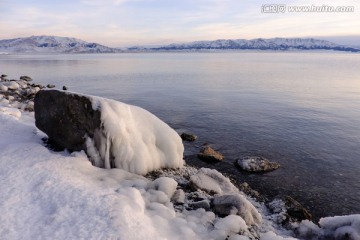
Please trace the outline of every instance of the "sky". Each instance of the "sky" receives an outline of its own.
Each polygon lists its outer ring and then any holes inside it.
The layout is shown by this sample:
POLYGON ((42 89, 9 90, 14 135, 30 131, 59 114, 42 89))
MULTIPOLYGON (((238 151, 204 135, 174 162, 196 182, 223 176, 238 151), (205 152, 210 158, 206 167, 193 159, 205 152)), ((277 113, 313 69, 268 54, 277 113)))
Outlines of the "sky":
POLYGON ((35 35, 51 35, 67 37, 75 37, 86 41, 99 43, 112 47, 124 47, 140 45, 159 45, 202 40, 267 38, 278 37, 315 37, 333 41, 337 43, 360 46, 360 1, 356 0, 266 0, 127 0, 0 0, 0 39, 24 37, 35 35), (339 13, 329 12, 288 12, 288 6, 312 6, 354 6, 354 12, 343 12, 339 13), (286 4, 286 12, 276 13, 262 13, 263 6, 269 6, 266 4, 286 4))

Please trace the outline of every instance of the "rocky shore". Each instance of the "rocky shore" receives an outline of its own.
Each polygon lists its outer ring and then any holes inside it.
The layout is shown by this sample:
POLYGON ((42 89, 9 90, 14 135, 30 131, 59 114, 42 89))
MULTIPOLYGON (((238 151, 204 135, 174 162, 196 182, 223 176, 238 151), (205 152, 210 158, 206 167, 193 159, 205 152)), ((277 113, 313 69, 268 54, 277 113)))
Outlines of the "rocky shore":
MULTIPOLYGON (((145 176, 149 183, 145 186, 146 191, 154 190, 164 192, 176 211, 183 214, 189 211, 197 211, 208 215, 209 227, 213 226, 215 239, 284 239, 288 237, 297 237, 301 239, 354 239, 355 234, 346 232, 335 235, 336 228, 329 228, 325 225, 318 226, 311 222, 313 216, 298 202, 289 196, 279 199, 268 199, 253 189, 245 182, 237 182, 214 169, 208 168, 197 168, 186 164, 182 169, 164 169, 152 171, 145 176), (278 237, 278 233, 285 234, 278 237)), ((34 97, 41 89, 54 88, 54 85, 43 86, 32 82, 31 77, 21 76, 19 80, 7 79, 7 75, 1 75, 0 82, 0 112, 2 106, 16 108, 22 111, 34 112, 34 97)), ((263 172, 277 169, 280 165, 259 157, 249 157, 237 160, 237 166, 244 171, 263 172)), ((199 161, 220 162, 224 159, 223 155, 205 144, 197 156, 199 161)), ((182 140, 192 142, 197 140, 197 136, 190 134, 181 134, 182 140)), ((154 195, 159 203, 158 195, 154 195)))

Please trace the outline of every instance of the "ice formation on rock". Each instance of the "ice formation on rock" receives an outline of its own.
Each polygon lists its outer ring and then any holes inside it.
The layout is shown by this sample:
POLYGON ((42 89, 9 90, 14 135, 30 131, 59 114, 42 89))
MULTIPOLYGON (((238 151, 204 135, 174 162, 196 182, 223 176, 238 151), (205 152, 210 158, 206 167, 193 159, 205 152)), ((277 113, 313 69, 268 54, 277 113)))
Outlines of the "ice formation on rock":
POLYGON ((182 167, 184 162, 183 157, 184 148, 180 136, 169 126, 154 115, 147 111, 141 108, 112 100, 94 97, 92 97, 93 108, 101 111, 101 129, 95 134, 94 141, 87 140, 88 153, 91 152, 95 161, 96 165, 107 168, 115 167, 123 169, 133 173, 141 174, 145 174, 153 170, 161 168, 177 168, 182 167), (99 160, 99 156, 103 160, 103 164, 99 160))

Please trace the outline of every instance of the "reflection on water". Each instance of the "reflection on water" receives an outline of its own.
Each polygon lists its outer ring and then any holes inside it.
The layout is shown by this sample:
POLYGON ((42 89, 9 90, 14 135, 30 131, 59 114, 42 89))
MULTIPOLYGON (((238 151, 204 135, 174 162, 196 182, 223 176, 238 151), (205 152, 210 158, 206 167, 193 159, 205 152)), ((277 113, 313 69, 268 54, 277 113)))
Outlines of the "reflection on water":
MULTIPOLYGON (((143 107, 154 113, 177 129, 193 132, 199 136, 197 145, 207 142, 211 143, 225 155, 227 163, 226 167, 230 172, 234 170, 238 178, 251 182, 253 186, 272 196, 279 194, 288 194, 300 200, 318 216, 326 215, 360 213, 360 187, 360 54, 324 52, 218 52, 214 53, 162 53, 71 55, 8 55, 0 56, 0 71, 16 79, 21 75, 29 75, 42 84, 52 83, 60 87, 65 84, 70 90, 112 98, 143 107), (281 163, 282 169, 262 175, 245 175, 233 169, 232 161, 237 158, 245 155, 260 155, 281 163)), ((187 145, 186 155, 191 155, 199 151, 194 145, 187 145)))

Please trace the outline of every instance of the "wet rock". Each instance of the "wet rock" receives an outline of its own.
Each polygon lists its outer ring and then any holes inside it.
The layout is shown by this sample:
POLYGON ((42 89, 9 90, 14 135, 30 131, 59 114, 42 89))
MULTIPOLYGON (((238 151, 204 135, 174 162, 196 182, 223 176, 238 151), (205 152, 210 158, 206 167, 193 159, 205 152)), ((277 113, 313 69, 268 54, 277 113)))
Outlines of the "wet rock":
POLYGON ((259 201, 263 201, 265 200, 263 196, 257 191, 251 188, 249 184, 245 182, 244 182, 240 184, 238 184, 238 188, 247 195, 251 196, 251 197, 255 198, 259 201))
POLYGON ((40 84, 31 84, 31 86, 35 88, 35 87, 39 87, 37 88, 42 89, 46 87, 40 84))
POLYGON ((176 190, 171 199, 174 203, 180 204, 184 204, 185 202, 185 194, 183 190, 181 189, 177 189, 179 190, 176 190))
POLYGON ((69 89, 65 86, 64 86, 61 88, 65 91, 69 89))
POLYGON ((32 78, 28 76, 22 76, 21 75, 20 80, 23 80, 29 82, 27 81, 32 81, 32 78))
POLYGON ((223 160, 224 158, 224 156, 220 153, 214 150, 209 146, 204 146, 200 152, 197 156, 200 159, 209 162, 218 162, 223 160))
POLYGON ((267 159, 262 157, 252 156, 247 156, 236 161, 236 165, 242 169, 242 170, 250 172, 266 172, 275 170, 279 168, 280 164, 275 162, 271 162, 267 159))
POLYGON ((205 200, 194 202, 193 201, 190 205, 191 208, 196 209, 202 208, 206 210, 210 210, 210 201, 206 199, 205 200))
POLYGON ((193 134, 182 133, 180 136, 181 136, 182 140, 192 142, 196 140, 197 138, 197 136, 193 134))
POLYGON ((71 94, 56 90, 42 90, 36 94, 34 103, 35 117, 35 123, 37 127, 48 135, 52 142, 61 148, 65 148, 74 151, 86 150, 85 135, 93 139, 95 133, 100 127, 101 122, 100 115, 100 111, 92 109, 92 104, 89 98, 75 94, 71 94))
POLYGON ((310 212, 306 209, 298 202, 294 199, 289 196, 285 196, 283 199, 283 200, 285 203, 285 207, 288 217, 285 221, 285 223, 289 221, 294 222, 300 222, 303 220, 312 220, 312 216, 310 212))
POLYGON ((233 214, 234 215, 238 215, 242 217, 248 225, 258 225, 262 223, 262 218, 260 214, 252 204, 243 195, 239 194, 234 194, 230 195, 215 196, 213 200, 214 211, 221 216, 225 216, 233 214))
POLYGON ((51 84, 49 84, 45 87, 50 88, 55 88, 55 85, 51 84))

